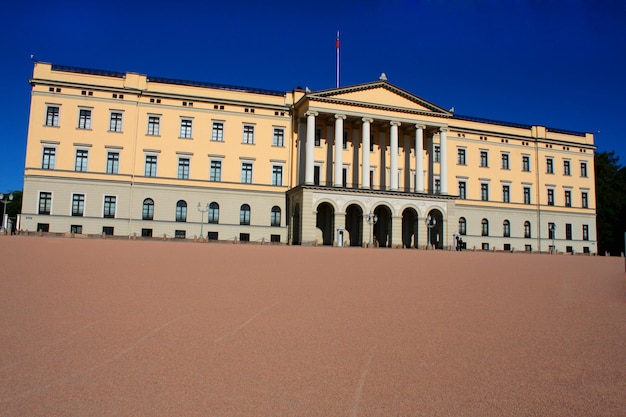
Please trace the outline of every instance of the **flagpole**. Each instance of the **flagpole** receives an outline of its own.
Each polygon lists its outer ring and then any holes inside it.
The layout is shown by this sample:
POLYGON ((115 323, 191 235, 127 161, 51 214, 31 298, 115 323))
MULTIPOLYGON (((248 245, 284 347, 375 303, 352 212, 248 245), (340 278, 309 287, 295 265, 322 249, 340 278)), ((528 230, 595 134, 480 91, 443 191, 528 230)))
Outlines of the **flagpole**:
POLYGON ((336 45, 336 88, 339 88, 340 80, 340 34, 338 30, 337 32, 336 45))

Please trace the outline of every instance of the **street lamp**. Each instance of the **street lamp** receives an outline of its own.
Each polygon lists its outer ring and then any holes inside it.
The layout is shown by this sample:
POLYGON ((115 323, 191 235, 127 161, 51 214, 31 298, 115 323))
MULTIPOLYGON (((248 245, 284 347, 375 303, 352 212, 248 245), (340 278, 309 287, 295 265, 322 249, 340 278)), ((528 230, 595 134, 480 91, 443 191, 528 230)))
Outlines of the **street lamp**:
POLYGON ((376 223, 378 219, 377 215, 376 215, 371 212, 365 216, 368 223, 370 226, 370 239, 368 245, 370 246, 372 245, 373 235, 373 225, 376 224, 376 223))
POLYGON ((205 212, 206 214, 209 210, 209 205, 207 202, 206 207, 203 211, 201 204, 202 203, 198 203, 197 208, 201 213, 201 236, 203 239, 203 227, 204 220, 203 218, 205 212))
POLYGON ((436 224, 436 219, 428 215, 426 219, 425 218, 425 223, 428 229, 428 234, 427 249, 431 244, 431 230, 436 224))
POLYGON ((552 240, 552 250, 551 252, 555 253, 555 240, 556 228, 556 224, 554 223, 550 223, 549 228, 551 234, 552 240))
POLYGON ((12 201, 14 197, 13 193, 9 194, 8 199, 6 199, 4 194, 0 193, 0 200, 2 201, 3 205, 3 214, 2 219, 0 223, 0 229, 1 231, 4 227, 6 229, 5 224, 4 226, 4 221, 6 214, 6 206, 8 202, 12 201))

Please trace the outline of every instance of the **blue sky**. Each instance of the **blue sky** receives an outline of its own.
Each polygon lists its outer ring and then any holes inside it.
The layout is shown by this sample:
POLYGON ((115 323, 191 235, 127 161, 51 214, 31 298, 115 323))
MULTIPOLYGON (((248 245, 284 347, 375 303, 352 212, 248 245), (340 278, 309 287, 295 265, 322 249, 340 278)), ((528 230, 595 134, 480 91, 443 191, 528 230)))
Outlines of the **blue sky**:
POLYGON ((444 108, 455 107, 456 114, 595 133, 598 151, 616 151, 622 165, 626 165, 626 141, 622 138, 626 93, 626 1, 521 1, 417 1, 241 1, 108 1, 104 2, 72 1, 44 2, 36 1, 4 3, 0 24, 0 89, 2 96, 0 103, 0 192, 22 188, 30 93, 28 79, 32 74, 31 52, 40 61, 80 67, 137 72, 158 76, 287 91, 299 86, 317 90, 335 87, 335 31, 341 30, 341 86, 373 81, 384 71, 391 83, 444 108))

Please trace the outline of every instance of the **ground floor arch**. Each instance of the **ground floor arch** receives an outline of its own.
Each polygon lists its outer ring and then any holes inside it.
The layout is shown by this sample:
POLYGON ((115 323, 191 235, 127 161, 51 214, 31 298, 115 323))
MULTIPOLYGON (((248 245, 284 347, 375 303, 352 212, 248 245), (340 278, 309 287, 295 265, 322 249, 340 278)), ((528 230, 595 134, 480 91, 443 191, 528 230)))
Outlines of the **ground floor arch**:
POLYGON ((441 211, 437 209, 433 209, 429 211, 427 216, 430 216, 431 220, 430 227, 427 226, 427 239, 429 246, 433 246, 438 249, 443 249, 444 245, 444 219, 443 215, 441 211))
POLYGON ((349 233, 350 237, 350 246, 362 246, 363 242, 363 210, 359 205, 355 204, 351 204, 346 208, 345 229, 349 233))
POLYGON ((375 245, 378 247, 392 247, 392 213, 390 208, 381 204, 374 209, 374 215, 376 216, 377 220, 373 227, 373 233, 375 240, 375 245))
POLYGON ((335 211, 333 206, 330 203, 324 202, 319 204, 316 211, 316 226, 322 233, 322 245, 333 245, 334 237, 334 217, 335 211))
POLYGON ((417 237, 418 237, 418 230, 419 222, 418 215, 417 211, 413 208, 409 207, 402 211, 402 244, 404 248, 417 248, 419 244, 417 237))

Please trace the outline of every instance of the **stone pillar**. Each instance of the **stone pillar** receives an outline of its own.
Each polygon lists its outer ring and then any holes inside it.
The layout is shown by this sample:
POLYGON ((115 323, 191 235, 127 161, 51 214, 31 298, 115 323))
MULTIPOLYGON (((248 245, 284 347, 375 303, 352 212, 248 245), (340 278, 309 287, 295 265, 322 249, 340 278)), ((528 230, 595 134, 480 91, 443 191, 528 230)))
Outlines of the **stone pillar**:
POLYGON ((362 163, 361 188, 368 189, 370 188, 370 125, 374 120, 370 118, 362 118, 362 138, 361 142, 362 150, 362 163))
POLYGON ((423 132, 426 126, 417 124, 416 126, 415 124, 416 132, 415 157, 416 161, 416 182, 416 192, 420 193, 424 193, 424 177, 423 154, 423 132))
POLYGON ((440 129, 440 174, 441 194, 448 194, 448 172, 447 168, 448 164, 447 151, 447 134, 448 128, 444 127, 440 129))
POLYGON ((334 187, 342 187, 343 185, 343 123, 347 116, 336 114, 335 117, 335 146, 334 169, 334 187))
POLYGON ((398 247, 402 248, 402 215, 398 216, 392 216, 392 247, 394 248, 398 247))
POLYGON ((335 236, 334 237, 335 246, 339 246, 339 242, 337 240, 338 230, 341 229, 343 230, 343 235, 344 243, 343 241, 344 246, 349 245, 350 242, 348 236, 347 232, 345 229, 345 216, 346 216, 345 212, 336 211, 334 215, 334 222, 335 226, 333 231, 335 236))
POLYGON ((391 121, 390 124, 390 191, 398 191, 398 126, 400 126, 400 122, 391 121))
POLYGON ((306 151, 305 162, 305 184, 314 184, 314 153, 315 131, 315 119, 318 114, 319 113, 310 111, 305 114, 307 117, 307 127, 305 153, 306 151))
POLYGON ((381 131, 379 135, 380 153, 380 157, 379 180, 379 188, 382 190, 387 190, 387 172, 386 155, 387 151, 386 144, 386 133, 381 131))

